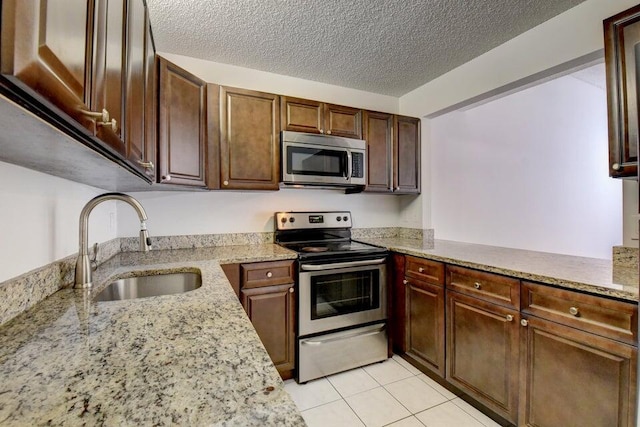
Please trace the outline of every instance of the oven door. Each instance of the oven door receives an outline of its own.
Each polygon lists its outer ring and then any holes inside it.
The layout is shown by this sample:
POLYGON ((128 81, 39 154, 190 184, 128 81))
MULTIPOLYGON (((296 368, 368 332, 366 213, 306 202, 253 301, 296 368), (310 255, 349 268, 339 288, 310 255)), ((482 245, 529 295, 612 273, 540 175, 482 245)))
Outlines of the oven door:
POLYGON ((301 264, 299 278, 299 336, 303 336, 337 329, 350 327, 386 319, 386 257, 372 260, 319 264, 301 264))

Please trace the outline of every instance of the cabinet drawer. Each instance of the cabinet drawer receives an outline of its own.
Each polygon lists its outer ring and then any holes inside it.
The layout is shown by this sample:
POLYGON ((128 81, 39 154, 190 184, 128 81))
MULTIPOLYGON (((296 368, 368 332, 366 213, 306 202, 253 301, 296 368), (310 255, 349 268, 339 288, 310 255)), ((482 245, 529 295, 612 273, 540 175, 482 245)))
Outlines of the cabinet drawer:
POLYGON ((405 256, 405 275, 411 277, 427 281, 433 284, 439 284, 444 286, 444 282, 445 268, 443 263, 415 257, 411 256, 405 256))
POLYGON ((511 307, 519 310, 520 304, 520 283, 518 279, 503 276, 496 274, 460 267, 448 265, 446 273, 446 284, 447 288, 491 302, 511 307))
POLYGON ((242 288, 251 288, 281 284, 293 283, 294 279, 294 261, 290 260, 285 261, 267 262, 244 264, 241 265, 241 270, 242 288))
POLYGON ((637 346, 638 332, 638 308, 636 304, 628 303, 576 292, 528 282, 524 282, 522 286, 522 312, 560 323, 637 346))

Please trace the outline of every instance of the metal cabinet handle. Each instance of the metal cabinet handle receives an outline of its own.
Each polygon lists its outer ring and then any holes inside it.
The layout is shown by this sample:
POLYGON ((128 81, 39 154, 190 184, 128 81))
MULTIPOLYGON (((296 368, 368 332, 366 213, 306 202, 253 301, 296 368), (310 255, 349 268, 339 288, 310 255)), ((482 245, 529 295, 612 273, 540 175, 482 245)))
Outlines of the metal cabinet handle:
POLYGON ((617 171, 621 169, 621 167, 619 163, 615 163, 612 165, 612 169, 617 171))
POLYGON ((403 284, 407 285, 409 283, 408 280, 404 279, 403 282, 403 284))
POLYGON ((267 277, 270 278, 273 276, 272 272, 270 271, 269 270, 266 274, 267 277))
POLYGON ((167 182, 171 180, 172 179, 171 175, 168 174, 163 176, 162 175, 161 179, 163 182, 167 182))
POLYGON ((575 307, 570 307, 569 309, 569 313, 574 316, 578 316, 579 314, 579 308, 575 307))
POLYGON ((228 186, 229 184, 229 183, 226 179, 224 182, 223 180, 223 185, 228 186))
POLYGON ((98 121, 96 123, 97 126, 111 127, 111 128, 113 132, 117 132, 118 128, 117 122, 116 119, 111 119, 111 121, 104 122, 98 121))
POLYGON ((474 288, 479 290, 481 288, 481 284, 479 282, 475 282, 474 284, 474 288))
POLYGON ((424 272, 424 268, 420 267, 419 266, 419 270, 418 268, 419 273, 423 273, 424 272))
POLYGON ((528 326, 529 323, 528 320, 525 319, 521 319, 520 324, 525 327, 528 326))
POLYGON ((324 130, 322 129, 319 130, 321 134, 324 134, 324 130))
POLYGON ((154 169, 154 163, 150 161, 148 162, 143 161, 141 160, 137 160, 137 163, 141 166, 146 169, 154 169))
POLYGON ((394 191, 399 191, 400 189, 400 187, 398 186, 394 188, 394 191))
POLYGON ((109 112, 105 109, 104 108, 101 112, 97 112, 80 109, 79 112, 84 115, 92 118, 95 119, 100 122, 109 122, 110 120, 110 116, 109 112))
POLYGON ((289 293, 294 293, 294 287, 290 287, 292 288, 289 288, 289 293))
POLYGON ((512 322, 514 319, 513 315, 508 314, 506 317, 506 319, 508 322, 512 322))
POLYGON ((329 135, 331 134, 331 131, 329 130, 325 133, 329 135))

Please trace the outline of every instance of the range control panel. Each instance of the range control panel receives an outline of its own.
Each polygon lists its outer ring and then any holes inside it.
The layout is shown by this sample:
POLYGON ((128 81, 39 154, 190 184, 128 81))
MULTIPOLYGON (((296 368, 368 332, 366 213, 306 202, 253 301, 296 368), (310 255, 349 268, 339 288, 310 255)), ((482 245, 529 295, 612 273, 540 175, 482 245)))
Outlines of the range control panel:
POLYGON ((352 228, 351 212, 347 211, 335 211, 333 212, 277 212, 275 216, 276 230, 311 229, 334 228, 352 228))

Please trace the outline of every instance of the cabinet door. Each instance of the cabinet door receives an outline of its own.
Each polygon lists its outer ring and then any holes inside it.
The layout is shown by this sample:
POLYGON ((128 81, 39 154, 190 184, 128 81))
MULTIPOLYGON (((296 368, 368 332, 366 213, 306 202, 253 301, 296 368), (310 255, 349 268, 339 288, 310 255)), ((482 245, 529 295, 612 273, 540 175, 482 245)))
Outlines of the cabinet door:
POLYGON ((241 296, 242 304, 272 360, 283 379, 292 378, 295 365, 295 293, 293 284, 245 289, 241 289, 241 296))
POLYGON ((145 172, 150 176, 155 180, 156 178, 156 168, 157 158, 156 156, 158 113, 157 109, 158 77, 155 49, 147 10, 147 16, 145 42, 145 54, 146 58, 145 69, 145 154, 143 160, 146 162, 152 162, 153 166, 145 172))
POLYGON ((135 166, 144 171, 140 163, 148 159, 148 153, 146 152, 145 135, 145 67, 147 59, 145 53, 145 47, 147 34, 145 5, 142 0, 129 0, 127 11, 127 25, 126 56, 125 103, 126 107, 124 127, 127 159, 135 166))
POLYGON ((160 57, 160 83, 159 102, 160 106, 159 123, 158 148, 160 182, 183 185, 204 187, 206 183, 207 151, 208 134, 207 127, 207 84, 186 71, 160 57))
POLYGON ((220 155, 221 189, 242 189, 279 190, 280 167, 279 118, 279 100, 277 95, 241 89, 222 87, 220 91, 221 106, 220 131, 220 155))
POLYGON ((518 406, 519 315, 517 311, 454 292, 447 291, 447 352, 446 373, 448 381, 511 422, 516 422, 518 406))
POLYGON ((407 277, 404 282, 406 287, 405 293, 406 301, 406 327, 405 332, 406 354, 424 367, 433 371, 444 377, 445 373, 445 296, 444 287, 407 277))
POLYGON ((92 132, 95 132, 95 119, 82 113, 90 110, 89 92, 91 60, 91 36, 93 17, 92 3, 84 0, 31 1, 17 0, 4 0, 1 4, 2 11, 1 16, 1 72, 17 83, 25 85, 35 91, 92 132))
POLYGON ((637 76, 638 60, 640 56, 640 6, 636 6, 604 21, 604 32, 605 60, 607 80, 608 119, 609 131, 609 174, 613 177, 637 176, 639 125, 637 112, 638 108, 637 83, 639 76, 637 76))
POLYGON ((362 138, 362 110, 354 108, 330 104, 324 104, 324 133, 330 135, 360 139, 362 138))
POLYGON ((126 4, 124 0, 95 0, 96 8, 94 18, 92 95, 91 104, 94 111, 107 110, 111 121, 111 125, 98 126, 96 134, 99 138, 120 154, 126 156, 125 136, 122 131, 124 106, 123 98, 124 88, 124 53, 126 46, 125 42, 126 4))
POLYGON ((406 287, 404 283, 405 275, 405 256, 400 254, 394 253, 391 257, 391 271, 393 287, 390 290, 391 294, 390 325, 391 332, 390 337, 392 348, 395 352, 401 354, 405 353, 407 349, 406 344, 406 336, 405 332, 406 326, 406 287))
POLYGON ((523 355, 522 362, 520 425, 543 427, 568 426, 593 427, 635 427, 637 358, 637 348, 558 324, 529 316, 524 323, 528 325, 522 328, 523 355))
POLYGON ((324 133, 324 123, 323 104, 319 102, 310 100, 282 96, 281 99, 281 122, 282 130, 289 131, 294 131, 312 133, 324 133))
POLYGON ((420 140, 420 119, 401 116, 396 116, 394 125, 395 135, 394 141, 395 145, 394 150, 394 191, 398 193, 420 193, 420 159, 421 155, 420 140))
POLYGON ((364 114, 363 135, 367 145, 367 182, 365 191, 372 192, 393 192, 393 115, 384 113, 365 111, 364 114))

